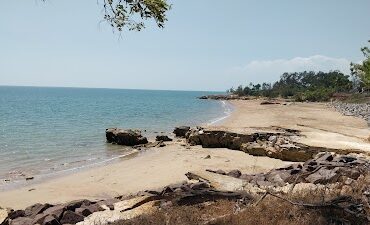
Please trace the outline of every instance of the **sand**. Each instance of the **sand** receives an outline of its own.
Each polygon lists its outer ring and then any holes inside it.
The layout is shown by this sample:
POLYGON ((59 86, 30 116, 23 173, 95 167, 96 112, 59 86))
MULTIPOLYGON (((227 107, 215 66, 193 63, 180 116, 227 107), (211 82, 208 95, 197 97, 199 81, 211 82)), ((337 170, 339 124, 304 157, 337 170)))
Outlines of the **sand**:
MULTIPOLYGON (((13 190, 0 192, 0 206, 17 209, 24 208, 37 202, 60 203, 72 200, 87 198, 92 200, 109 198, 121 195, 127 195, 150 189, 157 189, 167 185, 186 181, 185 172, 209 169, 222 169, 226 171, 234 169, 238 169, 245 173, 254 173, 261 172, 286 165, 290 163, 266 157, 254 157, 242 152, 224 149, 204 149, 198 146, 186 148, 181 141, 175 139, 175 141, 162 148, 154 148, 141 152, 135 157, 121 159, 110 164, 82 171, 75 171, 74 173, 41 182, 37 182, 39 178, 35 177, 35 183, 13 190), (207 155, 211 155, 211 159, 205 159, 207 155)), ((338 148, 354 148, 370 151, 370 145, 367 140, 369 133, 366 122, 360 119, 343 116, 323 104, 313 103, 298 103, 287 105, 261 105, 259 100, 251 101, 231 101, 235 109, 231 116, 215 129, 224 129, 241 132, 249 132, 253 130, 268 129, 272 126, 299 129, 304 136, 299 141, 309 144, 320 146, 338 148)))
POLYGON ((236 100, 230 102, 235 106, 235 110, 230 117, 225 120, 217 129, 221 129, 232 130, 238 132, 250 132, 256 130, 268 130, 268 128, 274 126, 293 129, 300 130, 302 135, 297 141, 308 145, 322 147, 341 149, 356 149, 366 151, 370 151, 370 143, 368 139, 370 136, 370 131, 366 121, 362 119, 350 116, 344 116, 333 109, 328 107, 323 103, 290 103, 271 105, 262 105, 260 100, 241 101, 236 100))

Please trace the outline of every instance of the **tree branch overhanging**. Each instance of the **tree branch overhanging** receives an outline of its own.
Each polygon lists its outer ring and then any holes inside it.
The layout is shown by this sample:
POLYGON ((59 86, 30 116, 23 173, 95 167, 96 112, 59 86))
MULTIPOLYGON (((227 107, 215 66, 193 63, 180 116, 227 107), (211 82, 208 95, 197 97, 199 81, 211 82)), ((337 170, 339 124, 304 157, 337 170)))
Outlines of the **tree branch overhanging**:
POLYGON ((130 31, 141 31, 145 26, 144 20, 145 21, 153 19, 159 28, 163 28, 167 20, 166 13, 172 7, 167 2, 167 0, 103 0, 104 6, 104 18, 111 26, 119 31, 126 29, 130 31))

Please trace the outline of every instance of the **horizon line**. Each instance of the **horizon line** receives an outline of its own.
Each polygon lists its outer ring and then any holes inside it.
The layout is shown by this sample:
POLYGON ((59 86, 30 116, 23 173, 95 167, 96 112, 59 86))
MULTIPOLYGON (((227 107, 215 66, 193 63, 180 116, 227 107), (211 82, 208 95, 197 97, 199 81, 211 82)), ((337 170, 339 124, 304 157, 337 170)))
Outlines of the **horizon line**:
POLYGON ((62 88, 81 89, 99 89, 118 90, 132 90, 151 91, 176 91, 195 92, 226 92, 226 91, 206 90, 192 90, 172 89, 154 89, 134 88, 126 88, 102 87, 86 87, 66 86, 48 86, 28 85, 6 85, 0 84, 0 87, 21 87, 40 88, 62 88))

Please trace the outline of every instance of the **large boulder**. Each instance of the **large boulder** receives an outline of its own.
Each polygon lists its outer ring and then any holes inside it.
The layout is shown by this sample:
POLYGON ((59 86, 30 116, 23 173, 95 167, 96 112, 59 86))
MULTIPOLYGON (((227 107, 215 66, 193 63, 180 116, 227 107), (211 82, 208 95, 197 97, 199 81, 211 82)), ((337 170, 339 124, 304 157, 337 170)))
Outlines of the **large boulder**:
POLYGON ((174 131, 173 132, 176 136, 177 137, 185 137, 186 133, 190 130, 190 127, 188 126, 181 126, 179 127, 175 127, 174 131))
POLYGON ((142 136, 140 131, 136 130, 132 130, 128 129, 128 130, 116 128, 110 128, 106 129, 106 138, 108 143, 119 144, 117 145, 133 146, 143 144, 147 144, 148 142, 147 138, 142 136))
POLYGON ((156 141, 159 141, 168 142, 172 141, 172 139, 165 135, 158 135, 160 136, 156 136, 156 141))
POLYGON ((187 142, 192 145, 201 145, 205 148, 227 148, 235 150, 240 150, 242 144, 245 143, 252 142, 255 140, 255 136, 252 134, 240 134, 226 131, 212 130, 206 130, 202 128, 197 128, 199 129, 194 129, 188 132, 186 135, 187 142))
POLYGON ((64 212, 62 217, 60 221, 61 224, 75 224, 84 220, 84 216, 78 214, 72 211, 68 211, 70 210, 64 212))
POLYGON ((38 203, 36 204, 35 204, 26 208, 25 211, 25 215, 26 217, 30 217, 32 218, 36 216, 36 215, 41 213, 45 211, 47 209, 53 206, 49 204, 42 204, 38 203))

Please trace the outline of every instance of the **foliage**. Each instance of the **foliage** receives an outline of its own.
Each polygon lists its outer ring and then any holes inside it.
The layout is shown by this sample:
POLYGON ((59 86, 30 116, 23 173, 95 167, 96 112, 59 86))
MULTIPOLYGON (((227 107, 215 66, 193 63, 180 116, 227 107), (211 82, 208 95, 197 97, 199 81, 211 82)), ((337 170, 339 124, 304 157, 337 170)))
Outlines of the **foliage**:
POLYGON ((132 30, 139 31, 145 28, 144 20, 153 19, 156 23, 158 27, 163 28, 166 20, 167 22, 166 13, 170 8, 170 6, 167 2, 167 0, 104 0, 104 19, 109 22, 111 26, 121 31, 125 28, 131 31, 132 30))
POLYGON ((235 90, 230 88, 229 92, 241 96, 247 95, 250 96, 254 96, 275 97, 280 96, 286 98, 293 98, 299 101, 328 101, 332 95, 337 92, 347 92, 351 90, 353 85, 348 76, 338 71, 331 71, 327 73, 323 72, 311 72, 303 71, 305 72, 286 73, 282 74, 281 79, 272 85, 268 83, 258 84, 254 84, 250 83, 247 87, 240 86, 235 90))
MULTIPOLYGON (((362 47, 361 50, 365 58, 362 63, 358 64, 354 63, 351 63, 351 74, 360 80, 360 87, 363 88, 370 89, 370 51, 369 47, 362 47)), ((369 42, 370 44, 370 39, 369 42)))

